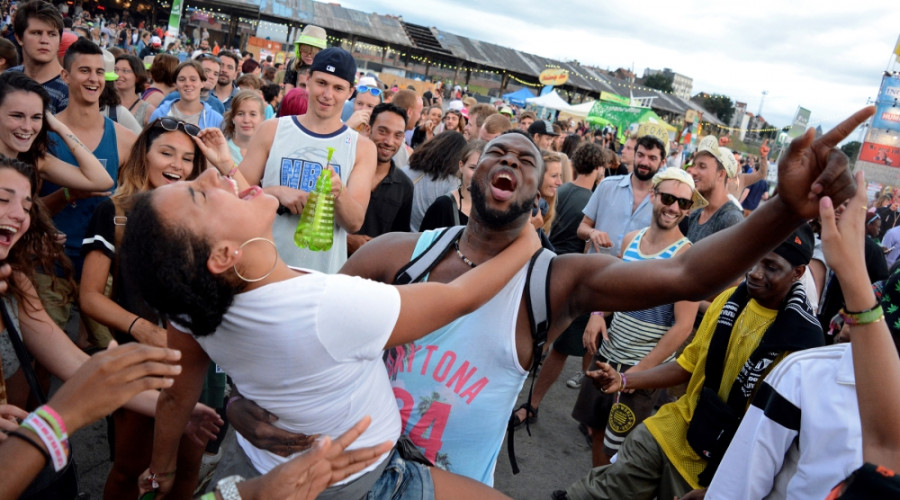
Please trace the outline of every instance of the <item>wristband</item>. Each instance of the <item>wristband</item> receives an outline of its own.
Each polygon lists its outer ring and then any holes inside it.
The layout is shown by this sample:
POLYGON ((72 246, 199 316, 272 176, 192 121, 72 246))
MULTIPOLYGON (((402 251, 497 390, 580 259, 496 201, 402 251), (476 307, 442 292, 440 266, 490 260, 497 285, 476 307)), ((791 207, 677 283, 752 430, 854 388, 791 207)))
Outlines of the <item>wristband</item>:
POLYGON ((63 190, 64 198, 67 203, 71 201, 71 196, 68 188, 64 186, 63 190))
POLYGON ((43 405, 34 411, 39 416, 52 427, 58 437, 61 439, 67 438, 67 431, 63 420, 56 411, 47 405, 43 405))
POLYGON ((237 163, 234 163, 232 169, 226 175, 226 177, 231 178, 233 178, 235 174, 238 170, 239 168, 237 163))
POLYGON ((620 373, 621 381, 621 386, 619 390, 619 392, 626 390, 627 384, 627 379, 625 373, 620 373))
POLYGON ((215 492, 209 492, 200 497, 200 500, 216 500, 216 497, 215 492))
POLYGON ((67 438, 61 439, 57 436, 51 426, 35 413, 31 413, 20 426, 34 432, 41 440, 44 444, 50 457, 55 471, 59 472, 65 467, 68 461, 68 447, 67 438))
POLYGON ((843 309, 839 312, 840 317, 844 320, 844 323, 851 326, 858 325, 864 325, 878 322, 884 319, 884 313, 880 304, 876 304, 874 307, 860 312, 849 312, 843 309))
POLYGON ((231 396, 226 403, 225 407, 226 411, 230 405, 231 404, 235 401, 239 399, 243 399, 243 395, 238 394, 237 395, 231 396))
POLYGON ((604 312, 602 311, 594 311, 590 313, 593 316, 597 316, 604 317, 604 312))

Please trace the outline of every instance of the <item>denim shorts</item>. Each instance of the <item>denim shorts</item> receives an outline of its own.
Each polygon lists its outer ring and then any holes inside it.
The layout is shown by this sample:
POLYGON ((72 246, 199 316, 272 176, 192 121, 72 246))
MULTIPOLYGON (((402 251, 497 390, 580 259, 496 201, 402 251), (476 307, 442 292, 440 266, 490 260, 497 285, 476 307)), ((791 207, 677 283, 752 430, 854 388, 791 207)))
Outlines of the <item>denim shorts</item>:
POLYGON ((403 459, 395 446, 387 460, 387 464, 383 472, 365 498, 367 500, 397 500, 401 499, 420 500, 434 500, 434 486, 429 467, 419 463, 403 459))

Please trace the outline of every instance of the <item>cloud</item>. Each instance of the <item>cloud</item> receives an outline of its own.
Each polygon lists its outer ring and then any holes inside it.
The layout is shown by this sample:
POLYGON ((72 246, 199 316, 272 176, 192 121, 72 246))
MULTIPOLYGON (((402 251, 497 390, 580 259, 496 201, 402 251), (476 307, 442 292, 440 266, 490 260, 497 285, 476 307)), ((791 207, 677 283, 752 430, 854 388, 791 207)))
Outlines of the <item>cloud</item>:
POLYGON ((692 0, 677 3, 649 0, 642 2, 590 2, 582 0, 549 3, 500 0, 474 5, 454 0, 420 0, 402 5, 381 0, 367 1, 342 1, 343 6, 384 14, 401 15, 408 21, 556 59, 573 60, 602 68, 633 67, 639 76, 645 68, 669 68, 694 79, 693 91, 717 92, 747 103, 749 111, 756 113, 764 89, 769 91, 762 114, 778 125, 788 125, 798 105, 812 110, 811 124, 829 128, 875 96, 898 34, 896 2, 889 0, 866 0, 851 2, 827 2, 808 0, 789 2, 766 0, 714 4, 692 0))

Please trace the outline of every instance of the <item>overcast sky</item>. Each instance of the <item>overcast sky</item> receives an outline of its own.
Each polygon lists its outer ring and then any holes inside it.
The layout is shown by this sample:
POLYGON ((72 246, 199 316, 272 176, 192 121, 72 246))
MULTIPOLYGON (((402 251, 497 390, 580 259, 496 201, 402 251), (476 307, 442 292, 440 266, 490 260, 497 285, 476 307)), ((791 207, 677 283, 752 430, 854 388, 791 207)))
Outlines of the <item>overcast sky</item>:
POLYGON ((763 89, 768 91, 761 114, 770 122, 780 126, 789 124, 799 105, 811 110, 810 126, 822 125, 826 130, 876 96, 883 72, 892 60, 892 52, 900 31, 900 4, 896 0, 810 1, 701 2, 694 0, 615 2, 576 0, 549 1, 495 0, 476 6, 471 1, 447 0, 418 0, 411 2, 376 0, 340 0, 342 6, 365 11, 403 16, 404 20, 552 58, 572 60, 610 70, 633 67, 639 77, 646 68, 669 68, 694 79, 692 95, 702 91, 725 94, 736 101, 747 102, 750 113, 758 112, 763 89))

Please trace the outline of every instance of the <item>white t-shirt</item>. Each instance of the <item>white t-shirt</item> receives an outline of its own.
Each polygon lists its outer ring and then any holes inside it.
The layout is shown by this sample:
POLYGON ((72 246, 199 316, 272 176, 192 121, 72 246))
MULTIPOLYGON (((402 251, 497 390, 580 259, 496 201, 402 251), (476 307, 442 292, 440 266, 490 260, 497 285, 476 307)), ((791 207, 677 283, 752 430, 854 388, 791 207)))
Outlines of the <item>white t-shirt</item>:
MULTIPOLYGON (((380 355, 399 316, 400 298, 395 287, 368 280, 344 275, 328 275, 312 271, 307 274, 238 294, 214 334, 195 338, 217 365, 232 377, 241 394, 280 418, 274 425, 292 432, 339 436, 368 414, 372 419, 371 425, 349 448, 360 448, 397 440, 401 431, 400 414, 380 355)), ((239 443, 257 470, 263 474, 289 459, 256 448, 238 435, 239 443)), ((356 478, 359 473, 342 482, 356 478)))

